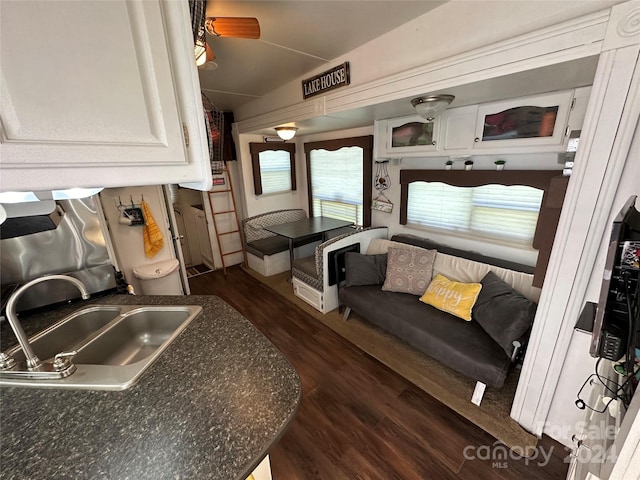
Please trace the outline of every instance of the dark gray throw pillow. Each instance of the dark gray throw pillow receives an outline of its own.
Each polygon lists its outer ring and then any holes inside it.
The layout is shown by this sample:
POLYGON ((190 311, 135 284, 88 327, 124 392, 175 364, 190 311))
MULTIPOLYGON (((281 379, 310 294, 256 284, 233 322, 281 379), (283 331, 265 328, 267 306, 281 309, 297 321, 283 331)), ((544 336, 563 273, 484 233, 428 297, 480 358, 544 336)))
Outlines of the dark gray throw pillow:
POLYGON ((536 311, 537 305, 516 291, 491 271, 481 280, 482 288, 472 311, 472 318, 504 349, 508 356, 512 356, 513 350, 512 341, 521 339, 532 325, 536 311))
POLYGON ((384 283, 386 275, 387 258, 387 254, 365 255, 354 252, 347 252, 345 255, 345 287, 355 286, 380 285, 384 283))

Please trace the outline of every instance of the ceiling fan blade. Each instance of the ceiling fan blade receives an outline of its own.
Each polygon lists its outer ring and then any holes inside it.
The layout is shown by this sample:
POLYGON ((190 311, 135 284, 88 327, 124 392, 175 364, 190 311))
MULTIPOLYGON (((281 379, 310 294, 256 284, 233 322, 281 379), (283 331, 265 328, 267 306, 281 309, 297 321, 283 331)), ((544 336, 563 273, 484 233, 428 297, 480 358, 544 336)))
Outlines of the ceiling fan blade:
POLYGON ((260 26, 257 18, 243 17, 207 17, 205 23, 205 27, 208 33, 215 36, 224 37, 229 37, 255 39, 260 39, 260 26))

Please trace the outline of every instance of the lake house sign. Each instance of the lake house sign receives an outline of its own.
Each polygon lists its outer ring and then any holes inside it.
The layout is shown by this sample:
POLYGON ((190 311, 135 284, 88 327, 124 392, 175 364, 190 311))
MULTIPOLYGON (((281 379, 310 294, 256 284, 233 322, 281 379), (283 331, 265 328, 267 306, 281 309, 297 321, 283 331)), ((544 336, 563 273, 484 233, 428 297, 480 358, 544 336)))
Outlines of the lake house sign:
POLYGON ((302 81, 303 97, 305 99, 350 84, 349 62, 345 62, 345 63, 313 77, 302 81))

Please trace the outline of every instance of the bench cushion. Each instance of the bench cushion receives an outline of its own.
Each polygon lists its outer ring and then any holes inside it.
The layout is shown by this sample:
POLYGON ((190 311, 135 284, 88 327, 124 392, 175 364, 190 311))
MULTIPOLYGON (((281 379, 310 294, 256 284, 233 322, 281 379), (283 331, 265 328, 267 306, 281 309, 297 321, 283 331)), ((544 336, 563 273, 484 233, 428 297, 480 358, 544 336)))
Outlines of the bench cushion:
POLYGON ((246 248, 247 251, 261 258, 262 258, 266 255, 273 255, 284 251, 288 251, 289 246, 288 239, 278 236, 264 238, 247 243, 246 248))
POLYGON ((300 280, 318 291, 324 291, 322 278, 317 275, 315 257, 313 256, 309 256, 294 260, 294 267, 292 270, 292 276, 300 280))
MULTIPOLYGON (((246 246, 247 251, 261 258, 265 256, 276 254, 284 251, 288 251, 289 247, 289 241, 286 237, 276 236, 264 238, 250 242, 246 246)), ((294 248, 306 244, 321 240, 321 235, 313 235, 297 239, 294 243, 294 248)))

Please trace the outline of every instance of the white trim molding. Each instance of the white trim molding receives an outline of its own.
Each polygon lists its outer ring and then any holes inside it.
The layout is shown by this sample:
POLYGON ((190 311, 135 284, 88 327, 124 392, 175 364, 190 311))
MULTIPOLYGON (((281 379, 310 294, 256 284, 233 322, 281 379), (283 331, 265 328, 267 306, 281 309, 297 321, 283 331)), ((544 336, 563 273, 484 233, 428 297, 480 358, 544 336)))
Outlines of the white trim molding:
POLYGON ((360 107, 370 106, 434 91, 471 83, 596 55, 600 53, 608 24, 609 10, 605 10, 484 47, 460 54, 375 80, 359 84, 354 82, 349 86, 334 92, 237 122, 239 133, 250 133, 270 128, 282 123, 300 121, 319 116, 336 114, 360 107))
MULTIPOLYGON (((560 220, 540 302, 511 414, 522 426, 537 435, 541 435, 559 378, 574 327, 584 303, 586 292, 601 241, 606 232, 611 208, 640 115, 640 37, 629 43, 627 36, 623 43, 606 39, 603 44, 617 47, 601 53, 581 137, 581 142, 560 220)), ((621 11, 634 15, 639 2, 628 2, 613 8, 616 25, 628 18, 621 11)), ((608 34, 619 35, 618 28, 608 27, 608 34)))

